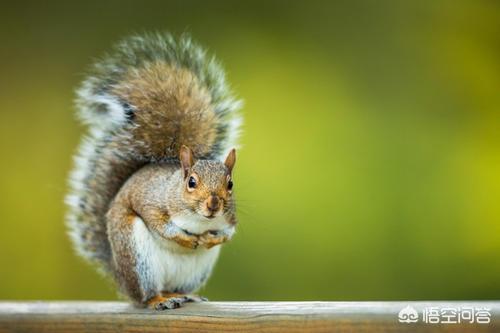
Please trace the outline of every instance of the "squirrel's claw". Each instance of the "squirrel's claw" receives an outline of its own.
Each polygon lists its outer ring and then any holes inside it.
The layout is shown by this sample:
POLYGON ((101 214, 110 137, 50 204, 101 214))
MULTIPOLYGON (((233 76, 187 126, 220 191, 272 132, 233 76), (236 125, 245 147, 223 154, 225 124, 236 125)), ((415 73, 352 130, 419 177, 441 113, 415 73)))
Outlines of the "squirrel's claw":
POLYGON ((183 297, 187 298, 186 299, 186 302, 205 302, 209 300, 205 297, 197 295, 187 295, 183 297))

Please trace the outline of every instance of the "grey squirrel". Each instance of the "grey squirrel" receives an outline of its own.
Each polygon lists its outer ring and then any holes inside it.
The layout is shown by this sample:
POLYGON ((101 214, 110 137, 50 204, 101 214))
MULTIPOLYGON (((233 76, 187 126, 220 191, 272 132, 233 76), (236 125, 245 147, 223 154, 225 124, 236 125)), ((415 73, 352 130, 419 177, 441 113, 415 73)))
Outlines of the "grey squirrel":
POLYGON ((204 300, 193 294, 206 281, 218 256, 221 244, 231 239, 237 222, 233 194, 232 172, 236 159, 235 147, 241 120, 239 111, 241 104, 234 96, 225 80, 225 75, 220 65, 185 34, 177 39, 168 34, 133 35, 116 44, 113 51, 94 64, 88 76, 78 90, 76 103, 79 119, 90 128, 75 157, 75 166, 70 178, 70 192, 66 199, 69 209, 67 221, 71 238, 78 253, 98 265, 103 272, 113 277, 122 293, 128 296, 136 305, 160 310, 175 308, 186 302, 204 300))

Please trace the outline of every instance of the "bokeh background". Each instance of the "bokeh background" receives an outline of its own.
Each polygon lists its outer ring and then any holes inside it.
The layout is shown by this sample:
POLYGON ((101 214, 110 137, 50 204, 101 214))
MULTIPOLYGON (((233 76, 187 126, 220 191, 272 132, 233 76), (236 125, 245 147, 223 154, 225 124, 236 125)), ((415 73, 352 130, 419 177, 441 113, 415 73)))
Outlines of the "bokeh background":
POLYGON ((496 1, 463 0, 395 1, 19 1, 2 4, 0 19, 0 299, 116 299, 113 286, 73 253, 64 225, 66 178, 72 164, 71 158, 85 129, 74 120, 73 92, 91 61, 107 50, 113 42, 133 32, 167 30, 177 34, 187 31, 222 60, 237 94, 245 99, 245 128, 235 177, 241 220, 237 237, 225 247, 212 278, 201 293, 214 300, 315 300, 500 299, 500 3, 496 1))

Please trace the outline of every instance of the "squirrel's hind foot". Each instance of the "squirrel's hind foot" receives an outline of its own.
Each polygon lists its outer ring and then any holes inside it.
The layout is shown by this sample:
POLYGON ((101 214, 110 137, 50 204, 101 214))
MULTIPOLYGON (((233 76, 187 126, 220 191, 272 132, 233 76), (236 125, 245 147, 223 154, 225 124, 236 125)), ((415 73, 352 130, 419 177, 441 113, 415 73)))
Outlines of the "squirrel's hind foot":
POLYGON ((168 298, 160 296, 157 296, 147 302, 147 307, 154 310, 157 310, 162 311, 160 310, 174 309, 179 308, 185 301, 180 297, 170 297, 168 298))
POLYGON ((162 310, 175 309, 181 307, 184 303, 193 302, 201 302, 208 301, 208 299, 197 295, 185 294, 163 293, 161 296, 156 296, 151 299, 147 303, 147 307, 151 309, 160 311, 162 310))

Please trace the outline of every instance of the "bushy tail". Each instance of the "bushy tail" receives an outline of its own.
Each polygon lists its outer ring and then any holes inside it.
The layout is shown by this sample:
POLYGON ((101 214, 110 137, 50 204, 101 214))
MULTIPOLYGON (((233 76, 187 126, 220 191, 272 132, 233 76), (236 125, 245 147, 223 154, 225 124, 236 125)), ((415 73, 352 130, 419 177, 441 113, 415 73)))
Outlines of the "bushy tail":
POLYGON ((99 262, 104 270, 108 270, 111 257, 111 252, 106 229, 105 215, 111 202, 125 181, 144 164, 177 158, 180 145, 188 145, 198 158, 218 159, 236 144, 240 122, 239 114, 240 102, 235 99, 226 83, 223 70, 217 62, 185 35, 176 40, 170 34, 148 34, 128 38, 117 44, 111 53, 93 66, 90 74, 78 91, 77 105, 79 119, 90 128, 75 157, 75 166, 70 178, 70 192, 67 197, 69 208, 67 220, 71 237, 78 252, 89 260, 99 262))

